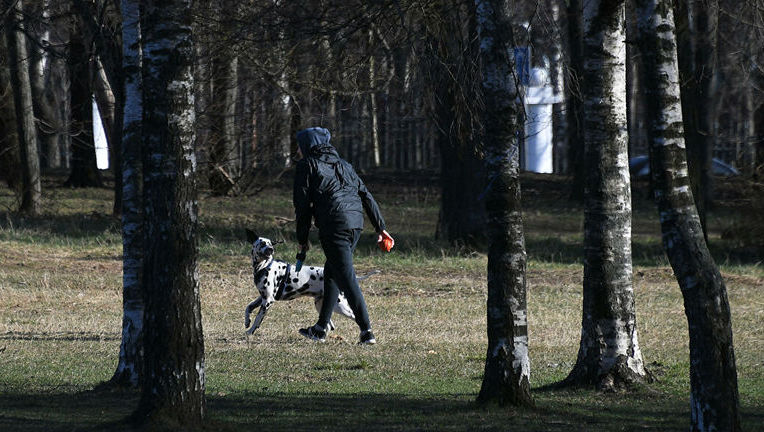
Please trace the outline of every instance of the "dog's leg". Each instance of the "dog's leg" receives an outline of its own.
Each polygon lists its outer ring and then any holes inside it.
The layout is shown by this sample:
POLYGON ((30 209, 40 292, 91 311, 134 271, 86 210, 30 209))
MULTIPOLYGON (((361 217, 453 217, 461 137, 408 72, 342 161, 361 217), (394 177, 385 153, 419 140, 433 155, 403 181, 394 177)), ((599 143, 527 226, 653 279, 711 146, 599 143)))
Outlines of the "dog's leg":
POLYGON ((246 333, 250 336, 256 330, 258 329, 262 322, 269 308, 273 304, 274 300, 270 299, 268 300, 264 300, 256 317, 252 326, 246 333))
MULTIPOLYGON (((320 315, 322 305, 323 303, 323 298, 322 296, 318 296, 314 298, 314 305, 317 311, 320 315)), ((336 327, 331 319, 328 324, 327 332, 335 330, 337 328, 336 327)))
POLYGON ((251 322, 250 316, 253 310, 259 306, 262 302, 263 301, 262 297, 258 297, 256 300, 248 304, 248 305, 245 309, 245 317, 244 315, 245 320, 244 325, 246 329, 250 326, 251 322))
POLYGON ((334 311, 352 320, 355 320, 355 316, 346 299, 343 295, 340 295, 338 303, 334 306, 334 311))

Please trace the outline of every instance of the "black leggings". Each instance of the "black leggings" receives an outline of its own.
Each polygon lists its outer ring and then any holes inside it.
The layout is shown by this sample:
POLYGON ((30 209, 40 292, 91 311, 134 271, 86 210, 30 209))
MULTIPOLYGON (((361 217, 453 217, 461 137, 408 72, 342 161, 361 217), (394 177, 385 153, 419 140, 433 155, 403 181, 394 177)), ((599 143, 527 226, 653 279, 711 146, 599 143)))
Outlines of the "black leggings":
POLYGON ((361 331, 365 331, 370 329, 369 317, 364 298, 357 280, 353 265, 353 254, 360 235, 361 229, 341 230, 324 235, 320 232, 320 241, 326 257, 326 261, 324 269, 324 297, 317 324, 326 329, 331 318, 340 291, 344 294, 356 318, 355 319, 361 331))

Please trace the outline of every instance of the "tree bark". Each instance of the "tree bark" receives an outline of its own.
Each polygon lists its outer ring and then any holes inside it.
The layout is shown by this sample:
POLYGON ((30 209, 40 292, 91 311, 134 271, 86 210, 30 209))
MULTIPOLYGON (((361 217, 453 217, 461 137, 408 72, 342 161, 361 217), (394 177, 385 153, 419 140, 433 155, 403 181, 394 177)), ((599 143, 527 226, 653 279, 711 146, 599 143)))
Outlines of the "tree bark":
POLYGON ((139 0, 121 0, 122 9, 123 55, 123 71, 125 79, 125 99, 124 124, 121 150, 122 190, 121 211, 123 250, 123 312, 122 335, 118 365, 110 382, 120 386, 138 387, 143 369, 143 323, 144 307, 142 286, 143 270, 143 233, 141 141, 142 97, 140 89, 141 76, 139 42, 140 35, 139 16, 139 0))
POLYGON ((496 402, 502 405, 533 406, 530 392, 530 362, 528 354, 526 283, 526 257, 520 201, 518 142, 517 136, 520 107, 517 102, 518 94, 514 79, 514 60, 508 55, 512 40, 511 24, 506 0, 475 0, 480 53, 484 109, 481 114, 484 130, 482 139, 489 180, 486 202, 490 240, 487 271, 488 294, 487 305, 487 323, 488 345, 483 381, 478 398, 479 403, 496 402))
POLYGON ((682 292, 689 329, 691 431, 740 431, 739 399, 729 304, 725 284, 703 238, 700 219, 695 208, 686 161, 676 42, 674 34, 674 21, 671 3, 667 0, 638 0, 639 30, 639 44, 644 62, 643 77, 647 99, 648 134, 651 148, 651 171, 661 223, 663 245, 682 292))
POLYGON ((13 17, 12 25, 6 27, 8 43, 9 60, 11 72, 11 81, 14 93, 16 120, 19 142, 19 151, 21 163, 22 184, 22 198, 19 211, 33 216, 39 214, 41 205, 41 184, 39 158, 37 144, 37 128, 34 115, 26 37, 24 31, 23 16, 22 11, 24 2, 17 0, 15 7, 7 1, 5 6, 10 6, 10 13, 13 17))
POLYGON ((638 342, 632 278, 631 245, 631 199, 626 126, 625 1, 587 1, 584 11, 584 122, 586 179, 585 198, 583 309, 581 340, 576 363, 565 382, 574 385, 593 385, 602 390, 620 389, 644 379, 646 375, 638 342))
POLYGON ((196 162, 194 153, 195 135, 194 123, 192 9, 190 0, 142 0, 140 15, 142 54, 143 125, 142 129, 145 229, 144 242, 144 347, 145 365, 140 402, 134 418, 142 426, 189 430, 198 428, 205 415, 205 380, 204 347, 200 308, 196 236, 198 211, 195 180, 196 162))

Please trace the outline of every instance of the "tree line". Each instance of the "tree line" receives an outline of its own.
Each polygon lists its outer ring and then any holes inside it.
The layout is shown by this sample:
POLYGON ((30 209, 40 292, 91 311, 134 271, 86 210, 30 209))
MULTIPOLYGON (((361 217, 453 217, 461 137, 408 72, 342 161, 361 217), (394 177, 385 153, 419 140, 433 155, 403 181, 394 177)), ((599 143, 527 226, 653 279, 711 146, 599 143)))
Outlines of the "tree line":
MULTIPOLYGON (((194 61, 200 187, 216 195, 254 194, 290 167, 296 129, 305 125, 321 124, 332 130, 335 146, 357 169, 429 170, 440 174, 443 201, 436 235, 456 245, 480 244, 485 240, 485 210, 471 198, 485 191, 483 160, 478 140, 480 99, 473 96, 478 90, 475 23, 465 0, 389 0, 372 4, 319 0, 298 3, 258 1, 230 2, 219 1, 196 3, 192 12, 196 38, 194 61)), ((120 146, 124 107, 120 5, 113 0, 4 0, 1 91, 19 96, 4 98, 0 111, 0 176, 19 193, 19 205, 28 213, 37 212, 36 160, 40 170, 58 169, 67 172, 65 186, 98 186, 103 183, 93 155, 92 102, 97 102, 108 141, 115 195, 114 212, 119 214, 121 197, 120 146), (31 99, 31 108, 24 108, 23 101, 31 99)), ((761 175, 764 114, 762 51, 764 39, 764 7, 759 0, 682 0, 675 3, 684 117, 693 190, 702 222, 712 195, 712 156, 726 160, 748 174, 761 175)), ((585 179, 581 100, 581 1, 540 0, 510 4, 516 47, 530 47, 531 66, 547 68, 554 91, 566 95, 565 102, 554 104, 554 171, 573 175, 574 195, 582 199, 585 179)), ((644 84, 640 78, 643 62, 635 43, 637 16, 630 2, 626 14, 628 155, 648 154, 644 84)))
POLYGON ((138 422, 161 418, 184 423, 204 418, 204 351, 199 306, 196 255, 197 192, 200 187, 216 195, 252 194, 290 167, 296 129, 321 123, 331 129, 339 151, 360 169, 440 169, 441 211, 437 235, 454 244, 488 243, 488 351, 479 401, 531 405, 526 313, 525 256, 519 177, 523 135, 522 74, 517 68, 511 48, 533 46, 535 65, 549 67, 552 84, 568 96, 554 111, 557 170, 571 174, 585 207, 582 333, 577 363, 563 384, 616 390, 651 378, 639 349, 631 275, 629 155, 642 145, 650 154, 651 179, 661 217, 664 246, 683 293, 690 332, 692 424, 693 430, 739 430, 738 395, 726 288, 702 235, 711 187, 710 160, 723 136, 739 144, 739 163, 755 175, 764 155, 756 126, 763 123, 761 50, 763 5, 760 1, 702 0, 569 1, 423 0, 356 2, 321 0, 298 2, 216 0, 211 2, 129 0, 4 0, 0 55, 0 165, 3 179, 19 192, 20 212, 39 214, 42 169, 68 169, 66 186, 99 186, 92 141, 92 105, 95 100, 104 121, 115 182, 115 213, 122 215, 124 308, 123 337, 119 364, 112 382, 143 387, 138 422))

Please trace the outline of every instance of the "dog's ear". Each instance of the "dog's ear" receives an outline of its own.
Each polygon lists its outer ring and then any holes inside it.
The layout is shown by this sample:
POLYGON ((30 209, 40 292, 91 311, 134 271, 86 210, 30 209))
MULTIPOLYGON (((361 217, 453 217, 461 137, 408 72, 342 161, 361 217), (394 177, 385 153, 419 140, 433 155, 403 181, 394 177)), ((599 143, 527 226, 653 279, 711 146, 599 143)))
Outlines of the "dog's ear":
POLYGON ((247 241, 251 243, 254 243, 259 237, 256 233, 249 229, 245 229, 247 241))

